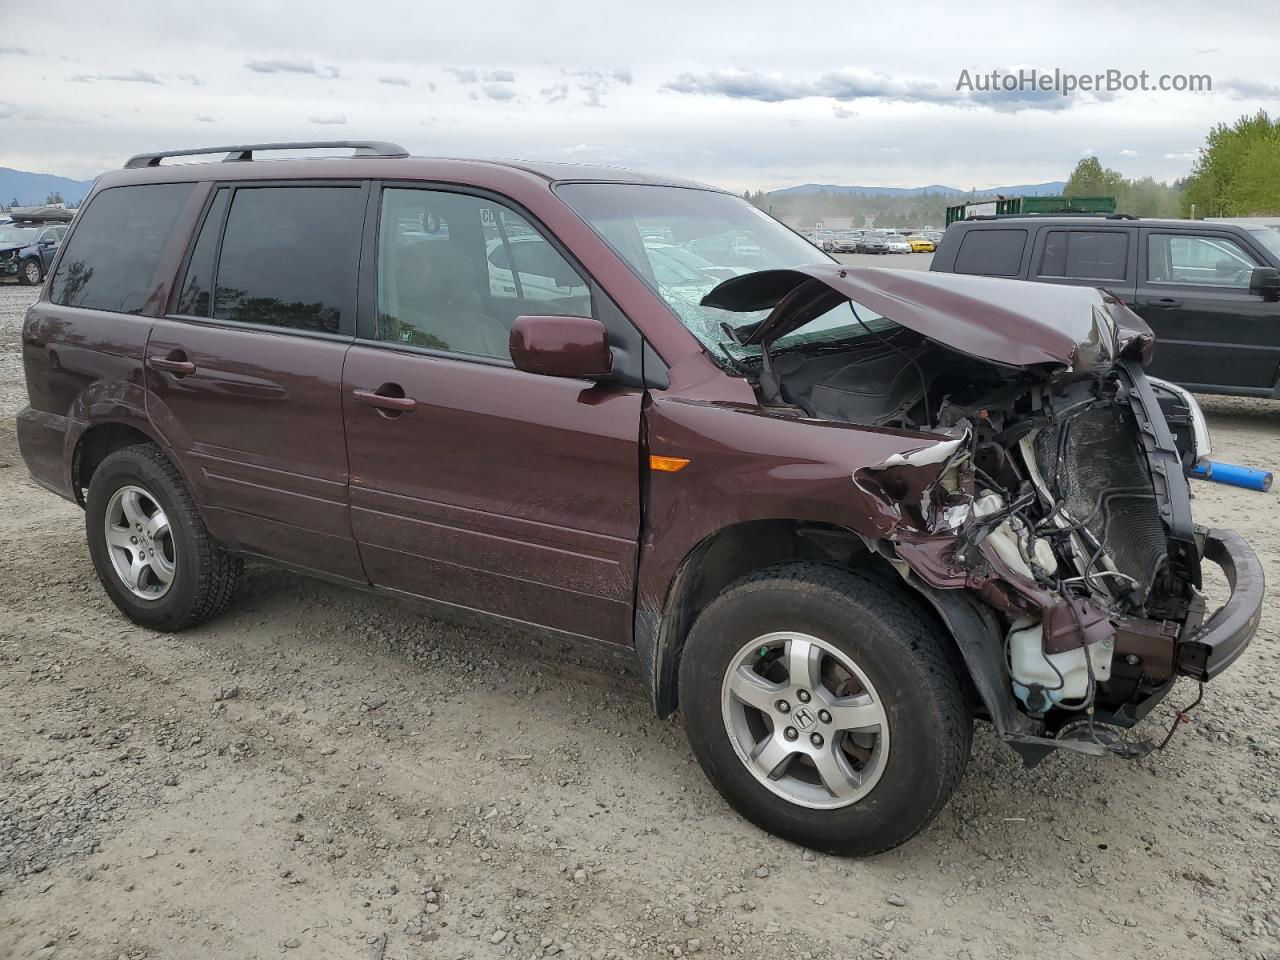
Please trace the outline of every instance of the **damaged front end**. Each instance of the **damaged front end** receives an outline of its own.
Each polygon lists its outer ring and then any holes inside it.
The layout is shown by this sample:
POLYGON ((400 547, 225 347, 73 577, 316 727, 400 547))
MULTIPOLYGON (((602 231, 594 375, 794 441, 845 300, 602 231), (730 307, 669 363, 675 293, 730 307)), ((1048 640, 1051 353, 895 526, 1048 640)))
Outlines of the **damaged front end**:
POLYGON ((821 265, 735 278, 712 290, 703 303, 728 309, 771 310, 763 321, 739 333, 738 342, 761 346, 757 393, 765 405, 789 406, 812 418, 933 433, 937 443, 856 470, 852 482, 892 510, 897 521, 877 549, 945 614, 996 728, 1031 762, 1055 747, 1135 756, 1153 748, 1111 736, 1104 726, 1130 726, 1147 713, 1182 675, 1206 681, 1239 656, 1258 624, 1263 584, 1258 559, 1236 534, 1194 527, 1185 471, 1207 452, 1207 434, 1194 399, 1147 378, 1142 368, 1153 342, 1142 322, 1115 299, 1091 289, 821 265), (793 333, 848 301, 856 324, 848 337, 807 342, 793 333), (1222 565, 1232 586, 1232 599, 1206 621, 1200 569, 1202 557, 1222 565), (962 595, 973 612, 972 623, 946 613, 962 595))

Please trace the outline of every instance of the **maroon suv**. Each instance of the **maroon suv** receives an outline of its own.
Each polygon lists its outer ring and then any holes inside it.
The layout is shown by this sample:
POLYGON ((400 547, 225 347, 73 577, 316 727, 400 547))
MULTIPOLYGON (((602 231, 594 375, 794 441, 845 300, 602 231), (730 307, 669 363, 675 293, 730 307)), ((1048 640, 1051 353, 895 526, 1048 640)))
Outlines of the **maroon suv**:
POLYGON ((217 148, 227 162, 162 163, 170 154, 141 155, 97 181, 24 324, 23 349, 30 403, 17 420, 22 453, 36 482, 84 506, 90 556, 105 590, 127 617, 156 630, 182 630, 229 605, 246 556, 333 580, 633 650, 661 715, 681 708, 695 755, 728 802, 765 829, 824 850, 866 855, 904 842, 936 815, 962 776, 977 716, 1032 764, 1052 749, 1139 756, 1151 747, 1114 733, 1139 721, 1182 675, 1205 682, 1239 656, 1258 625, 1264 583, 1257 557, 1234 532, 1194 527, 1184 471, 1208 452, 1208 434, 1194 398, 1144 375, 1152 336, 1124 305, 1097 289, 841 265, 739 197, 691 183, 576 166, 411 158, 391 143, 344 143, 354 156, 263 162, 254 152, 301 144, 217 148), (1224 568, 1233 595, 1210 615, 1200 589, 1203 560, 1224 568))

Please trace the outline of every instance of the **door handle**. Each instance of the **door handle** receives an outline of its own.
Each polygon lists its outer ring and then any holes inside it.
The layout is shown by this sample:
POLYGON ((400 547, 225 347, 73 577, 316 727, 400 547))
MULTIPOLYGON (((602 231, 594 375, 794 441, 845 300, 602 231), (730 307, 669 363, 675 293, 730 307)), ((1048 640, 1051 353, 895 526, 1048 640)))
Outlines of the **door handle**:
POLYGON ((196 370, 196 365, 187 359, 185 353, 181 351, 175 351, 168 356, 152 356, 148 358, 148 365, 153 369, 171 373, 178 377, 194 374, 196 370))
POLYGON ((1166 297, 1154 299, 1148 302, 1149 306, 1164 308, 1176 308, 1182 306, 1182 301, 1175 298, 1166 297))
POLYGON ((404 396, 402 388, 394 384, 384 384, 375 391, 362 388, 353 388, 352 397, 357 403, 396 413, 402 413, 411 412, 416 409, 417 403, 414 398, 404 396))

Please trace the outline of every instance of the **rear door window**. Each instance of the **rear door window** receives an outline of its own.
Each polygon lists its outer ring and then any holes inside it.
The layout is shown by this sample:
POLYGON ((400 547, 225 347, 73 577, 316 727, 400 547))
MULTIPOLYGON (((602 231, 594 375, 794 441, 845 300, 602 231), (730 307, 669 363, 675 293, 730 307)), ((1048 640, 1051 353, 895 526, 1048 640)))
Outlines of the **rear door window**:
POLYGON ((954 269, 956 273, 1008 277, 1019 276, 1028 232, 1024 229, 978 229, 966 231, 957 254, 954 269))
POLYGON ((225 221, 231 193, 230 188, 219 189, 206 215, 194 250, 190 258, 175 311, 177 314, 201 317, 209 317, 214 272, 217 260, 218 243, 225 221))
POLYGON ((1129 235, 1126 231, 1096 231, 1054 230, 1047 232, 1038 272, 1038 276, 1093 280, 1123 280, 1127 276, 1129 235))
MULTIPOLYGON (((365 194, 361 185, 346 186, 243 187, 236 189, 231 199, 216 266, 212 313, 215 319, 331 334, 352 328, 355 284, 365 194)), ((193 281, 190 269, 182 287, 184 298, 193 281)), ((201 251, 199 240, 191 262, 194 269, 201 251)), ((200 304, 197 293, 193 306, 198 311, 200 304)), ((211 218, 206 218, 206 230, 210 229, 211 218)))
POLYGON ((54 304, 124 313, 138 313, 143 307, 154 283, 157 266, 178 218, 192 192, 194 183, 134 185, 110 188, 98 193, 81 214, 51 282, 50 297, 54 304))

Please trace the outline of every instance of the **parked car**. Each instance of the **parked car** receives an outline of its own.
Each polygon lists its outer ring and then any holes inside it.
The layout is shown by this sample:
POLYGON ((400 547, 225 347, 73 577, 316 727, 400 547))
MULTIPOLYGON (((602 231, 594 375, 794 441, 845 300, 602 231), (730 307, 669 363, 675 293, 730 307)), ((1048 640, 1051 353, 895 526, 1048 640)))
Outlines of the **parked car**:
POLYGON ((862 237, 860 243, 860 252, 870 254, 888 254, 890 251, 888 238, 883 234, 872 232, 867 232, 862 237))
POLYGON ((1262 571, 1254 552, 1232 531, 1194 528, 1183 466, 1208 453, 1208 435, 1196 401, 1145 376, 1150 330, 1122 303, 1091 288, 842 266, 737 196, 694 184, 605 168, 411 158, 392 143, 321 144, 356 147, 355 157, 255 162, 255 145, 196 150, 237 162, 160 164, 173 154, 143 154, 98 179, 21 331, 29 403, 16 422, 21 453, 35 481, 84 508, 90 559, 106 594, 126 616, 152 630, 177 631, 214 617, 231 603, 247 557, 499 624, 494 651, 531 631, 629 649, 660 715, 681 710, 695 757, 731 805, 766 830, 819 849, 862 856, 901 844, 933 819, 962 778, 976 716, 1031 764, 1056 747, 1086 754, 1145 755, 1152 747, 1107 734, 1144 716, 1180 676, 1211 680, 1244 651, 1261 616, 1262 571), (664 225, 683 242, 726 235, 749 238, 761 267, 696 294, 664 284, 640 225, 664 225), (1204 562, 1221 565, 1231 589, 1225 607, 1208 617, 1199 588, 1204 562), (522 283, 521 248, 538 246, 539 268, 522 283))
POLYGON ((15 277, 21 284, 36 285, 42 281, 67 228, 64 222, 52 223, 19 219, 0 226, 0 278, 15 277))
POLYGON ((912 253, 912 246, 905 237, 896 234, 887 238, 886 241, 889 253, 912 253))
POLYGON ((935 242, 924 235, 908 235, 907 240, 912 252, 925 253, 933 253, 936 248, 935 242))
POLYGON ((1280 233, 1268 227, 1194 221, 1104 217, 1067 216, 1063 217, 1011 217, 959 222, 950 226, 930 266, 934 271, 1011 277, 1042 282, 1104 288, 1123 300, 1153 329, 1157 341, 1149 372, 1195 392, 1280 397, 1280 233))
POLYGON ((862 252, 862 235, 859 233, 850 233, 845 235, 835 238, 828 249, 829 252, 838 253, 854 254, 862 252))

